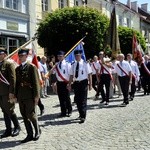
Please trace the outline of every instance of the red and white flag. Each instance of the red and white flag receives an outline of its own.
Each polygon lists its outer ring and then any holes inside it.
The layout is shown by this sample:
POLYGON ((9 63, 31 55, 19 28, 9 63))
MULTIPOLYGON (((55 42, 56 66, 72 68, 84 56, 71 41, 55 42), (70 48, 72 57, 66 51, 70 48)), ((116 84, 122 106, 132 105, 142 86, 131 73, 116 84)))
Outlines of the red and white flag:
POLYGON ((132 49, 133 57, 138 64, 141 64, 143 61, 142 54, 143 52, 141 51, 143 51, 139 43, 138 42, 135 34, 133 34, 132 43, 132 49))
MULTIPOLYGON (((35 49, 33 42, 32 42, 28 44, 25 48, 29 49, 29 54, 27 60, 29 62, 33 64, 38 68, 39 68, 38 63, 38 62, 36 54, 35 49)), ((18 52, 15 53, 15 54, 11 56, 9 60, 18 64, 19 66, 20 64, 19 57, 18 56, 18 52)))

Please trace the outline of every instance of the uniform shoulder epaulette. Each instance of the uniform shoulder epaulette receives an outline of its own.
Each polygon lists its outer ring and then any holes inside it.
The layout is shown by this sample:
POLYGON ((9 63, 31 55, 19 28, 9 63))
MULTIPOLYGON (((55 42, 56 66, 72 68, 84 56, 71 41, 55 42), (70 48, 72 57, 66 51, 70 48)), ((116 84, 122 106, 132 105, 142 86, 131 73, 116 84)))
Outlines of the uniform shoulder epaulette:
POLYGON ((70 64, 72 65, 76 62, 75 61, 70 64))

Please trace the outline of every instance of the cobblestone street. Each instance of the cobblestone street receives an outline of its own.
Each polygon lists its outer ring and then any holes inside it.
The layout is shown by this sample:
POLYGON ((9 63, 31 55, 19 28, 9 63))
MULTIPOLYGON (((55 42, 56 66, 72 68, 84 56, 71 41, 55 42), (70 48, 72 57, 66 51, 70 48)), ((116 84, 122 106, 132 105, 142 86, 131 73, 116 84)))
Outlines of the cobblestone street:
MULTIPOLYGON (((39 121, 42 131, 40 139, 36 142, 32 141, 28 143, 24 144, 20 144, 20 140, 25 139, 26 135, 23 122, 18 108, 18 103, 16 106, 16 111, 19 117, 19 121, 22 129, 19 136, 15 137, 11 137, 4 139, 0 139, 0 149, 19 150, 34 150, 32 149, 41 150, 150 150, 150 96, 142 96, 143 93, 137 93, 135 99, 129 102, 131 103, 126 107, 122 107, 118 106, 122 103, 122 98, 115 98, 110 100, 110 105, 106 107, 106 106, 99 104, 100 100, 93 101, 94 91, 89 92, 87 118, 84 124, 79 124, 77 120, 74 119, 78 117, 77 107, 73 104, 73 113, 71 117, 58 118, 58 115, 60 111, 57 95, 50 95, 50 97, 46 99, 41 99, 45 106, 45 113, 41 118, 39 115, 39 121)), ((2 114, 0 111, 0 134, 5 129, 2 114)), ((73 102, 73 94, 71 97, 73 102)), ((38 108, 38 114, 40 113, 38 108)))

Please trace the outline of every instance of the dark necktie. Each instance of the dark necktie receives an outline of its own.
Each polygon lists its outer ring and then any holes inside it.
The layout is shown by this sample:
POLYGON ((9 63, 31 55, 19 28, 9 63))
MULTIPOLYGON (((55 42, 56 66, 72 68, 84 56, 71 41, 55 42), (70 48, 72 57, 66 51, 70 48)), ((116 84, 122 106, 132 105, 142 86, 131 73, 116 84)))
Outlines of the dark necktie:
POLYGON ((61 66, 62 62, 59 62, 59 67, 61 70, 61 66))
POLYGON ((79 62, 77 62, 76 70, 75 75, 76 78, 78 78, 79 66, 79 62))

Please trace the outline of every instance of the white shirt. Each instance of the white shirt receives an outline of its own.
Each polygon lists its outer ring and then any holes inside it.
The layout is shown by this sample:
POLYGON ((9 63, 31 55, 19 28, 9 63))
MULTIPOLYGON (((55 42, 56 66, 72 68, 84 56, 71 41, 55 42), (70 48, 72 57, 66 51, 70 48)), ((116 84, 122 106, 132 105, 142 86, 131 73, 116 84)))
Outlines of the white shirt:
POLYGON ((108 67, 104 64, 102 64, 101 63, 99 60, 98 64, 98 68, 97 66, 98 72, 98 73, 103 74, 109 74, 110 73, 111 74, 112 73, 112 69, 108 67), (102 72, 101 68, 102 70, 102 65, 103 65, 103 66, 105 69, 104 68, 102 72), (106 72, 106 70, 107 70, 107 71, 106 72))
POLYGON ((139 80, 140 73, 137 63, 135 61, 131 60, 129 63, 132 69, 132 74, 135 75, 136 79, 139 80))
POLYGON ((116 63, 115 68, 116 72, 118 75, 119 76, 126 76, 126 74, 122 71, 121 70, 118 66, 117 64, 119 64, 119 65, 127 74, 128 76, 130 71, 131 73, 132 71, 131 67, 127 61, 123 60, 122 63, 120 61, 116 63))
MULTIPOLYGON (((61 63, 61 69, 59 66, 60 62, 57 63, 56 66, 60 73, 62 77, 66 79, 68 82, 69 80, 70 74, 71 64, 69 63, 65 60, 64 59, 61 63)), ((55 68, 56 77, 58 81, 64 81, 59 75, 56 69, 55 68)))
POLYGON ((79 69, 78 76, 76 79, 75 77, 77 62, 76 60, 73 64, 72 62, 70 73, 71 76, 72 74, 75 79, 75 81, 81 81, 87 79, 88 79, 88 75, 92 73, 92 70, 89 64, 90 63, 88 63, 81 59, 79 62, 79 69))
POLYGON ((116 60, 116 62, 115 60, 112 64, 112 74, 116 74, 115 65, 120 62, 116 60))
POLYGON ((38 62, 39 70, 40 72, 44 72, 44 70, 40 62, 38 62))
POLYGON ((48 71, 47 64, 45 62, 44 65, 41 61, 40 64, 41 62, 41 67, 43 68, 43 72, 45 75, 48 71))
POLYGON ((91 65, 92 73, 94 76, 96 73, 96 69, 97 71, 99 61, 94 62, 96 61, 94 61, 91 65))

